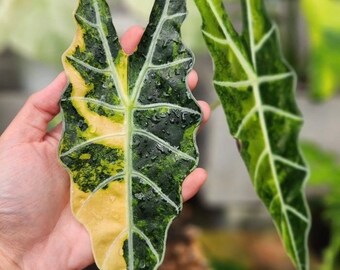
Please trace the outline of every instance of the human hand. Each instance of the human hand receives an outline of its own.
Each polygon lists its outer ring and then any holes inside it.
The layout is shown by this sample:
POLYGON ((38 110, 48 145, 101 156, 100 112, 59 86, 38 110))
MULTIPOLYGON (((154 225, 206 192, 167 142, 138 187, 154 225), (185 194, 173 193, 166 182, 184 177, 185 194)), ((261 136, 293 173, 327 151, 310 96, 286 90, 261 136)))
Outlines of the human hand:
MULTIPOLYGON (((44 269, 62 270, 73 269, 82 269, 93 262, 93 257, 89 235, 85 229, 72 215, 70 205, 70 183, 68 174, 58 161, 58 145, 61 135, 61 126, 47 133, 47 125, 53 117, 59 113, 59 101, 67 82, 66 76, 62 72, 50 86, 30 97, 24 106, 10 125, 0 138, 0 266, 0 270, 31 269, 37 270, 44 269)), ((183 199, 187 200, 197 193, 207 176, 203 169, 197 169, 183 182, 183 199)), ((127 53, 132 53, 139 42, 143 32, 141 28, 133 27, 122 38, 121 42, 124 49, 127 53)), ((193 72, 189 75, 188 82, 191 89, 195 88, 197 81, 197 74, 193 72)), ((200 102, 204 116, 204 123, 210 114, 209 106, 204 102, 200 102)))

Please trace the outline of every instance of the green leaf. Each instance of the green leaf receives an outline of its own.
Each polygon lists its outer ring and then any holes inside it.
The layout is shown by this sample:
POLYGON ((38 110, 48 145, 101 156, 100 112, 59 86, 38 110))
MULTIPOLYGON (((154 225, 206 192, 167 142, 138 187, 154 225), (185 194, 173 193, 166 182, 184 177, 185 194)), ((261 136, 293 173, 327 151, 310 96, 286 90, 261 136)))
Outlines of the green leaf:
POLYGON ((186 78, 193 65, 193 54, 182 44, 180 33, 180 27, 186 15, 185 0, 156 0, 151 15, 149 23, 138 48, 131 57, 123 52, 115 30, 107 3, 103 0, 80 0, 75 16, 78 26, 73 45, 65 54, 63 61, 70 83, 61 101, 64 117, 65 130, 60 147, 60 159, 67 166, 72 177, 72 208, 75 215, 86 227, 91 235, 96 263, 102 269, 156 269, 163 261, 167 230, 172 221, 182 208, 181 187, 183 179, 198 165, 198 153, 195 137, 201 118, 200 109, 187 87, 186 78))
POLYGON ((306 18, 310 43, 310 62, 309 73, 310 89, 313 96, 314 97, 319 100, 326 100, 335 95, 340 86, 340 79, 339 75, 340 71, 340 56, 339 52, 340 36, 340 19, 339 15, 340 11, 340 1, 326 0, 322 1, 316 0, 302 0, 301 3, 302 10, 306 18))
POLYGON ((244 30, 241 36, 236 32, 224 8, 222 0, 195 0, 203 19, 203 24, 202 28, 204 37, 214 60, 215 70, 214 84, 226 114, 231 133, 238 142, 239 148, 258 194, 268 209, 282 238, 288 254, 299 269, 309 269, 309 262, 307 244, 307 237, 310 225, 310 219, 303 188, 308 171, 298 149, 298 134, 303 121, 294 99, 294 94, 296 86, 296 78, 295 74, 283 59, 279 43, 277 29, 269 19, 262 0, 242 0, 244 16, 244 30))

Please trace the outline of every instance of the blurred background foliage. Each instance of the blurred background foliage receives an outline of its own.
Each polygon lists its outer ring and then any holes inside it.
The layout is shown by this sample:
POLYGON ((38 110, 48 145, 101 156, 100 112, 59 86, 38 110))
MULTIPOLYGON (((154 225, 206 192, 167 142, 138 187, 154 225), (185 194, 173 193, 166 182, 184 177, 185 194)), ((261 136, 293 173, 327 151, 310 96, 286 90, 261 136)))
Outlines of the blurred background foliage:
POLYGON ((75 1, 63 0, 54 1, 48 0, 32 0, 28 1, 16 0, 0 0, 0 49, 10 48, 14 51, 25 57, 45 62, 54 65, 60 65, 60 56, 64 50, 68 47, 72 39, 74 32, 72 17, 68 15, 71 14, 75 7, 75 1))
MULTIPOLYGON (((337 94, 340 84, 340 0, 267 0, 267 6, 273 18, 280 26, 283 49, 288 60, 299 73, 298 101, 307 120, 303 133, 302 149, 311 169, 311 176, 308 185, 308 195, 313 216, 313 225, 310 241, 312 260, 312 269, 329 270, 340 269, 340 145, 338 140, 340 133, 338 115, 340 111, 340 100, 337 94), (315 104, 315 100, 325 102, 315 104)), ((200 194, 185 206, 183 213, 174 225, 170 233, 168 248, 163 270, 237 269, 288 270, 293 268, 283 250, 269 217, 255 196, 233 141, 228 137, 223 113, 216 109, 210 122, 200 136, 201 165, 208 169, 210 177, 209 182, 200 194)), ((60 58, 73 39, 75 26, 71 15, 76 5, 76 1, 68 0, 0 0, 0 131, 1 133, 30 93, 46 85, 62 68, 60 58)), ((196 68, 200 76, 201 81, 196 95, 213 103, 216 98, 211 86, 212 66, 200 32, 200 18, 192 0, 188 0, 189 15, 183 27, 183 36, 187 45, 194 50, 197 60, 196 68)), ((146 25, 153 0, 108 0, 112 9, 114 22, 120 35, 130 26, 135 24, 146 25)), ((226 5, 238 31, 242 30, 240 0, 227 0, 226 5)))
POLYGON ((307 22, 310 41, 309 78, 309 86, 313 97, 319 100, 326 100, 334 96, 337 90, 340 86, 340 56, 339 52, 340 36, 340 1, 330 0, 302 0, 301 6, 307 22))
POLYGON ((308 163, 311 169, 311 173, 309 183, 309 185, 326 189, 326 194, 322 199, 324 210, 321 217, 328 223, 330 231, 330 242, 328 248, 324 251, 322 267, 319 269, 324 270, 331 270, 339 269, 340 249, 340 157, 338 154, 328 151, 324 151, 316 145, 312 143, 304 142, 302 148, 308 163))
MULTIPOLYGON (((73 19, 71 15, 76 6, 76 1, 64 0, 53 1, 51 0, 32 0, 28 1, 16 0, 0 0, 0 50, 10 47, 15 52, 25 57, 45 62, 54 65, 60 66, 60 56, 71 43, 74 33, 73 19)), ((188 3, 191 12, 187 21, 183 29, 183 35, 189 47, 199 50, 205 48, 203 40, 200 33, 200 19, 198 11, 194 8, 194 4, 192 1, 188 3)), ((126 8, 144 25, 146 25, 148 16, 153 4, 153 0, 143 0, 143 4, 136 5, 136 0, 121 1, 119 9, 126 8)), ((113 6, 120 1, 114 0, 109 0, 110 5, 113 6)))

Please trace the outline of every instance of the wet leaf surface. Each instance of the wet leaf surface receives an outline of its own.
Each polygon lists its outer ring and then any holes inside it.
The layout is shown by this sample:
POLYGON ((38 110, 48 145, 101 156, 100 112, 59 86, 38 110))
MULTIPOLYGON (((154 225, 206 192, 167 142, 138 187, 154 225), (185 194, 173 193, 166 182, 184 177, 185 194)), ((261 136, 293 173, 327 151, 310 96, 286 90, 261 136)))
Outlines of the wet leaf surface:
POLYGON ((182 209, 181 186, 184 179, 198 164, 198 154, 195 137, 201 118, 201 112, 186 83, 186 78, 193 65, 193 54, 182 44, 180 33, 180 27, 186 15, 185 1, 156 0, 154 5, 149 22, 138 48, 132 56, 126 55, 122 49, 114 27, 107 3, 103 0, 80 0, 75 16, 77 23, 77 32, 73 44, 65 54, 63 61, 70 83, 62 99, 61 104, 64 115, 64 133, 60 146, 60 157, 72 176, 72 208, 75 215, 86 227, 91 235, 96 263, 100 269, 156 269, 163 260, 167 230, 172 221, 182 209))

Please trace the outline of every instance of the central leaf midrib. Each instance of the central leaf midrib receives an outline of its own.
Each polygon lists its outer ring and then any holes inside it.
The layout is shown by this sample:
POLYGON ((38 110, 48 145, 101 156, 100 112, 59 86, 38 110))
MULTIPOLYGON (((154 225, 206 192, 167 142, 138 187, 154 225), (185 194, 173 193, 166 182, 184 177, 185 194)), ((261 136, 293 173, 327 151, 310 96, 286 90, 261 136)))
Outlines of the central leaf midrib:
MULTIPOLYGON (((259 118, 260 120, 260 125, 263 131, 264 140, 266 147, 270 154, 268 155, 271 169, 273 174, 274 181, 282 206, 282 211, 284 215, 289 230, 290 238, 293 239, 291 242, 293 246, 294 251, 294 255, 297 261, 299 266, 301 265, 300 259, 297 252, 294 236, 287 213, 286 205, 283 199, 281 189, 278 182, 278 178, 273 158, 272 157, 272 151, 268 135, 267 124, 266 126, 265 120, 264 113, 262 109, 263 104, 260 95, 259 91, 260 91, 258 83, 253 83, 252 85, 254 92, 256 106, 258 107, 259 118)), ((238 47, 233 41, 223 23, 214 6, 211 2, 211 0, 207 0, 209 5, 219 24, 232 50, 238 58, 240 63, 247 75, 250 81, 256 81, 257 75, 242 54, 238 47)), ((249 14, 247 14, 249 22, 248 28, 251 28, 251 20, 249 20, 249 14)), ((247 4, 249 4, 249 0, 247 0, 247 4)), ((251 51, 252 55, 255 53, 251 51)), ((251 57, 254 58, 254 56, 251 57)))
POLYGON ((133 203, 132 178, 133 167, 132 160, 132 154, 133 132, 134 127, 133 114, 133 108, 131 105, 127 107, 125 119, 125 127, 127 135, 125 147, 124 152, 125 150, 125 179, 127 187, 127 196, 128 218, 128 257, 129 259, 128 266, 130 270, 134 270, 134 264, 133 241, 133 230, 134 224, 132 207, 133 203))
MULTIPOLYGON (((124 149, 124 167, 125 175, 124 179, 127 189, 126 187, 127 192, 126 197, 128 225, 127 231, 128 251, 128 269, 133 270, 134 268, 133 236, 133 226, 134 228, 132 205, 133 196, 132 187, 132 174, 133 170, 132 159, 132 149, 134 120, 133 119, 133 109, 135 106, 134 102, 128 94, 128 82, 122 82, 118 72, 112 56, 108 41, 104 33, 103 26, 101 19, 97 0, 95 0, 94 4, 98 26, 98 30, 101 40, 102 40, 105 53, 110 70, 111 76, 116 86, 116 89, 119 97, 122 102, 123 107, 125 107, 125 113, 124 130, 126 134, 126 137, 124 149), (126 89, 123 89, 125 85, 126 89)), ((124 72, 128 72, 127 68, 128 66, 126 64, 124 72)), ((120 47, 120 51, 122 50, 120 47)))

